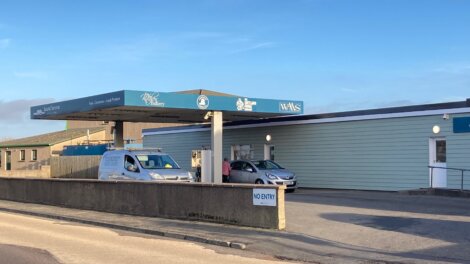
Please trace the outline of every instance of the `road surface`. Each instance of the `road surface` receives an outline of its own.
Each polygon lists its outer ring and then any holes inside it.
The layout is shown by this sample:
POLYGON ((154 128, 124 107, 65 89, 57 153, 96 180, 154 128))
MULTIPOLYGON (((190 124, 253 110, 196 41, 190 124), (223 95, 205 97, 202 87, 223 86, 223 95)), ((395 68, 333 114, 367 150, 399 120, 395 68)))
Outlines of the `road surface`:
POLYGON ((45 219, 23 215, 0 212, 0 263, 11 263, 15 264, 30 263, 50 264, 65 263, 182 263, 242 263, 246 264, 253 263, 280 263, 271 259, 261 259, 246 255, 243 251, 225 248, 205 246, 185 241, 172 240, 153 236, 144 236, 128 232, 123 232, 105 228, 95 227, 62 221, 45 219))

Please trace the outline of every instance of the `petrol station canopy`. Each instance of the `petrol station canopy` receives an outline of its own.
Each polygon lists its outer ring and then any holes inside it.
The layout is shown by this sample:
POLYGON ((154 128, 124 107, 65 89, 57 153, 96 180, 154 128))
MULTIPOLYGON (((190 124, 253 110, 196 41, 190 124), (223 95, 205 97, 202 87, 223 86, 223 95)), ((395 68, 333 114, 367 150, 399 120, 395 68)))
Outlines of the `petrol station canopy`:
POLYGON ((141 122, 170 123, 199 123, 204 122, 204 116, 210 111, 223 111, 223 121, 237 121, 297 114, 303 114, 303 102, 294 100, 276 100, 227 95, 218 93, 197 93, 163 92, 124 90, 115 92, 31 107, 31 119, 58 120, 82 120, 105 121, 141 122))

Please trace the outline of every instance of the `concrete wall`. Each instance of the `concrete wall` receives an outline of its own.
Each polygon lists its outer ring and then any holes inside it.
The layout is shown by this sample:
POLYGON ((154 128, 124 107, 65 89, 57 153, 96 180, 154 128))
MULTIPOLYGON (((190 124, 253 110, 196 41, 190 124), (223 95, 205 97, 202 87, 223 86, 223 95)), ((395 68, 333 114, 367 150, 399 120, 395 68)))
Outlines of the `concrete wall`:
POLYGON ((158 217, 188 220, 195 220, 227 224, 276 229, 285 229, 284 187, 275 186, 212 184, 129 182, 122 181, 118 182, 87 180, 55 179, 32 179, 0 178, 0 199, 22 202, 46 204, 81 209, 153 217, 158 217), (277 206, 253 206, 253 190, 254 188, 277 189, 277 206))

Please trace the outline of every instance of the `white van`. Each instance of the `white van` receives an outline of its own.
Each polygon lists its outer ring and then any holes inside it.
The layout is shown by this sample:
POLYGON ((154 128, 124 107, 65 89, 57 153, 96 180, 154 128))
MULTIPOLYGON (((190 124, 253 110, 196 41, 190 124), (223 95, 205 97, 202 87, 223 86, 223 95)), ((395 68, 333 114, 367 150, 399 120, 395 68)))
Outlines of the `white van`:
POLYGON ((152 181, 165 180, 187 182, 193 182, 194 180, 193 176, 187 171, 180 168, 170 155, 163 153, 158 150, 149 150, 144 149, 140 150, 110 150, 104 153, 100 163, 98 180, 141 180, 152 181))

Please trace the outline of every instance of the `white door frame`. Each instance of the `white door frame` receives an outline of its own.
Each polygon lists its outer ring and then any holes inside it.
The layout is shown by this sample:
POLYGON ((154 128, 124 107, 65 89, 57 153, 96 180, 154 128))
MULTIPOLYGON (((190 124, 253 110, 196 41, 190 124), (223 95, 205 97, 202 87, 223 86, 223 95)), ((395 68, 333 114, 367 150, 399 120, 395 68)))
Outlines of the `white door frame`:
MULTIPOLYGON (((435 169, 429 168, 429 187, 446 188, 447 186, 447 170, 445 169, 435 169), (431 175, 432 173, 432 177, 431 179, 431 175)), ((446 168, 447 166, 447 161, 444 163, 440 162, 436 162, 436 142, 438 141, 442 141, 442 140, 446 141, 446 137, 433 137, 429 138, 429 166, 441 167, 446 168)))
POLYGON ((273 144, 264 144, 264 160, 269 160, 270 158, 270 149, 272 146, 276 146, 273 144))

